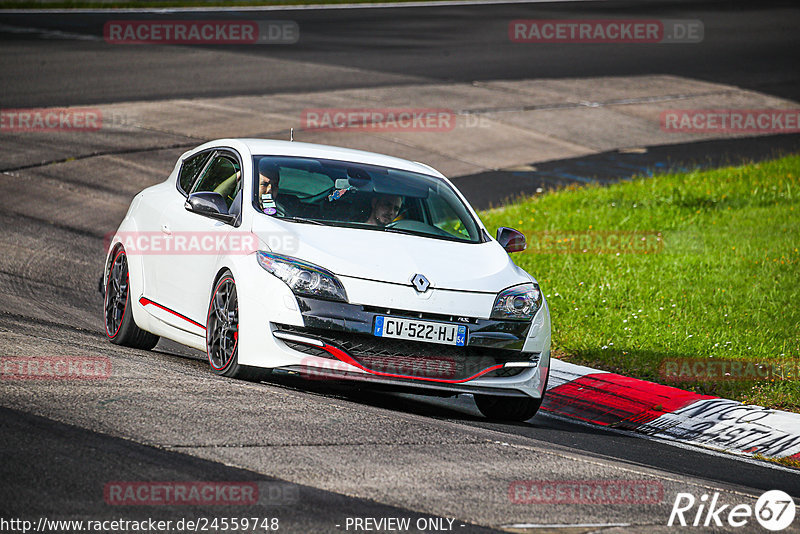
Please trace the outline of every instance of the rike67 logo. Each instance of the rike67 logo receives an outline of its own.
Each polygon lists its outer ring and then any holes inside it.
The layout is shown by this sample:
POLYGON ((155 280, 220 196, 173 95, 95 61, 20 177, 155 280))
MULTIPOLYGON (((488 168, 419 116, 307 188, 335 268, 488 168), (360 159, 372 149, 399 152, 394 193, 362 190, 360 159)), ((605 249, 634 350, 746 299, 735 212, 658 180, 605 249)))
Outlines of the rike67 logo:
POLYGON ((720 495, 717 491, 709 498, 709 494, 703 494, 698 500, 691 493, 677 493, 667 525, 703 527, 718 526, 742 527, 751 524, 753 517, 764 528, 770 531, 781 531, 790 526, 794 520, 796 511, 793 499, 785 492, 778 490, 770 490, 761 495, 756 502, 754 507, 748 504, 721 504, 719 500, 720 495))

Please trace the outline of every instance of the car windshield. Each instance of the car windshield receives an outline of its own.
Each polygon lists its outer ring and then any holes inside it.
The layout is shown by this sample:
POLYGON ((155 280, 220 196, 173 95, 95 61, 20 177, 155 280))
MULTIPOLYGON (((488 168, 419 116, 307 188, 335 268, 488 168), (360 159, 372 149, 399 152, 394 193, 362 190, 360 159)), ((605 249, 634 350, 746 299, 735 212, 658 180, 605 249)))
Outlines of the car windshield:
POLYGON ((332 160, 296 157, 254 156, 254 204, 258 210, 270 216, 302 223, 314 223, 410 234, 465 242, 478 243, 484 240, 481 230, 463 202, 445 181, 437 177, 391 168, 332 160))

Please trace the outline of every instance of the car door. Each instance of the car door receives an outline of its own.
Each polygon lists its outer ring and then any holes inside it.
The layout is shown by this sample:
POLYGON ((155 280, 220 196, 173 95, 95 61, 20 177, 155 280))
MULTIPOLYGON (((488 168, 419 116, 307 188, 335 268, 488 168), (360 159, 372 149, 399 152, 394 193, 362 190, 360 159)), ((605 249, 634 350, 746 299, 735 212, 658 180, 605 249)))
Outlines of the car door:
MULTIPOLYGON (((159 274, 173 259, 164 257, 171 239, 165 232, 161 224, 163 215, 168 208, 173 210, 176 203, 184 201, 199 175, 204 169, 215 150, 206 150, 182 159, 176 180, 175 188, 165 187, 156 193, 151 194, 141 202, 137 211, 137 233, 132 237, 140 239, 132 241, 138 246, 132 247, 140 253, 143 266, 143 294, 137 296, 145 299, 142 303, 151 302, 159 303, 163 300, 159 295, 159 274)), ((162 314, 158 312, 158 307, 145 305, 145 310, 161 318, 162 314)))
MULTIPOLYGON (((179 193, 166 207, 161 216, 160 225, 161 232, 171 241, 171 252, 160 255, 157 279, 158 308, 167 313, 160 313, 159 317, 177 327, 198 334, 204 334, 209 295, 220 255, 226 254, 225 237, 235 230, 234 225, 185 209, 186 197, 179 193)), ((187 193, 214 192, 221 194, 231 212, 241 208, 242 171, 241 158, 231 150, 216 150, 212 154, 187 193)))

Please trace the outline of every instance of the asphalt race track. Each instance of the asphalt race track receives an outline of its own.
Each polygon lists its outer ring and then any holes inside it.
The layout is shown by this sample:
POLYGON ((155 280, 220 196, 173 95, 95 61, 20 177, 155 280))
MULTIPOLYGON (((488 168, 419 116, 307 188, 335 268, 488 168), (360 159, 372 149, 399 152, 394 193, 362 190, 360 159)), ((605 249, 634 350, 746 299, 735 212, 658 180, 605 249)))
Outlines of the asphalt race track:
MULTIPOLYGON (((156 16, 171 19, 272 19, 297 21, 302 35, 298 44, 270 47, 251 46, 159 49, 157 53, 147 47, 97 47, 93 40, 71 41, 68 46, 55 37, 31 41, 29 33, 4 34, 3 105, 8 107, 72 105, 182 97, 239 95, 374 86, 421 81, 468 81, 502 79, 579 77, 667 73, 732 85, 797 100, 800 95, 795 57, 798 43, 796 3, 788 2, 705 2, 657 1, 626 4, 621 2, 547 3, 368 10, 279 11, 256 14, 247 12, 158 14, 120 13, 111 20, 145 20, 156 16), (640 18, 697 19, 703 22, 706 39, 696 46, 676 45, 632 49, 625 45, 606 45, 587 48, 563 44, 538 48, 510 46, 506 28, 512 19, 560 18, 640 18)), ((13 27, 47 29, 101 38, 107 14, 43 16, 39 14, 3 14, 0 21, 13 27)))
MULTIPOLYGON (((258 384, 221 379, 210 373, 203 354, 164 341, 148 352, 116 347, 105 340, 97 282, 104 256, 104 238, 123 218, 131 198, 141 189, 164 180, 181 152, 206 140, 167 126, 103 131, 95 134, 0 132, 0 290, 0 357, 108 357, 112 371, 108 380, 62 381, 0 380, 0 519, 184 520, 255 517, 279 520, 279 532, 357 532, 353 518, 409 518, 412 532, 673 532, 667 524, 677 493, 719 495, 720 503, 752 505, 765 490, 780 489, 800 499, 800 475, 791 469, 598 428, 540 414, 524 424, 499 424, 481 418, 469 397, 437 399, 277 377, 258 384), (257 502, 214 505, 120 505, 107 496, 109 485, 124 482, 234 482, 260 488, 257 502), (655 502, 604 504, 539 504, 514 500, 512 483, 525 480, 644 482, 660 490, 655 502)), ((797 68, 800 13, 794 2, 566 3, 256 12, 126 13, 0 13, 0 108, 120 105, 141 106, 204 99, 506 80, 593 78, 607 76, 665 75, 734 87, 745 93, 790 101, 800 101, 800 72, 797 68), (114 46, 102 41, 103 24, 110 19, 158 17, 180 19, 249 18, 294 20, 301 27, 301 41, 290 46, 114 46), (509 46, 506 27, 513 18, 601 18, 702 19, 706 38, 697 45, 546 45, 539 48, 509 46)), ((756 159, 799 148, 797 136, 687 144, 685 154, 715 162, 742 153, 756 159)), ((512 177, 488 168, 459 178, 485 199, 479 184, 512 177)), ((754 523, 743 529, 686 527, 686 531, 762 531, 754 523)), ((541 168, 554 173, 578 160, 564 158, 541 168)), ((609 180, 608 160, 598 152, 579 161, 601 162, 609 180)), ((650 151, 654 158, 680 156, 674 148, 650 151)), ((186 121, 203 119, 178 109, 175 116, 186 121)), ((75 525, 46 532, 78 531, 75 525)), ((786 532, 800 532, 799 520, 786 532)))

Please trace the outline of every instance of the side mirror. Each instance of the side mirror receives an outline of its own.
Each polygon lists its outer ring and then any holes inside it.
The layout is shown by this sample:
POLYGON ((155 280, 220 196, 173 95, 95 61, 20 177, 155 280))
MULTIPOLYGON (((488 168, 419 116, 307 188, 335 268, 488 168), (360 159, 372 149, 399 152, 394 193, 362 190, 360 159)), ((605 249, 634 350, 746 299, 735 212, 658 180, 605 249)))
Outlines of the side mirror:
POLYGON ((524 234, 514 229, 506 227, 500 227, 497 231, 497 236, 496 238, 500 245, 509 253, 522 251, 526 249, 526 239, 524 234))
POLYGON ((196 192, 189 196, 184 206, 186 210, 205 216, 229 223, 233 223, 237 219, 235 215, 229 214, 227 205, 221 194, 214 192, 196 192))

